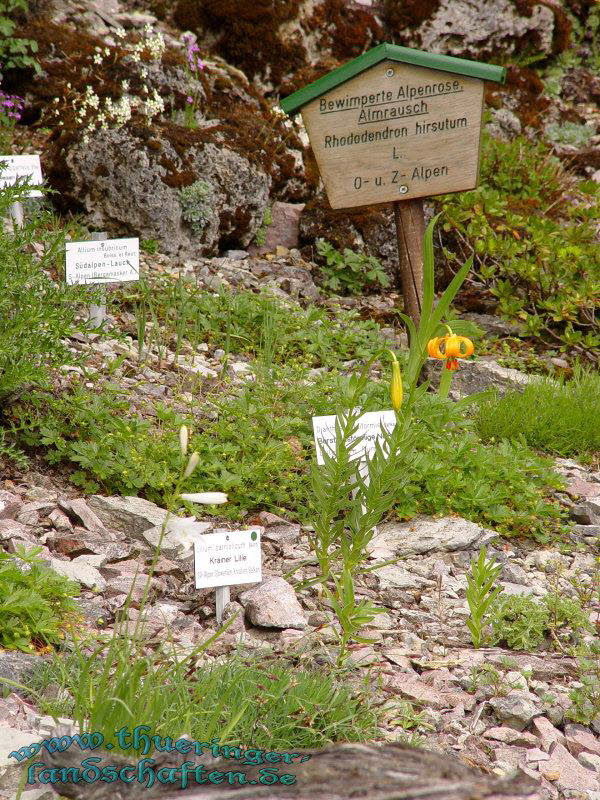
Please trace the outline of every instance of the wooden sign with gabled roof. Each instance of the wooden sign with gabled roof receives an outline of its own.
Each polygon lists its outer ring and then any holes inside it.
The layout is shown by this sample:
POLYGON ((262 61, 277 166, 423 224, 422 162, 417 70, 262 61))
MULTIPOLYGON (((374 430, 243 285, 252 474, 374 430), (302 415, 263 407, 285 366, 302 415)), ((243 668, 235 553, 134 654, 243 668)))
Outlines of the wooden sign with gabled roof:
POLYGON ((504 81, 505 68, 452 57, 433 54, 389 44, 382 44, 284 99, 280 106, 289 114, 301 111, 331 206, 337 209, 472 189, 477 185, 484 80, 504 81))
POLYGON ((443 55, 439 55, 385 43, 378 46, 282 100, 280 106, 288 114, 301 112, 331 207, 336 209, 390 202, 394 203, 398 232, 403 292, 410 316, 417 320, 420 312, 416 248, 421 247, 424 229, 422 202, 416 198, 471 189, 477 186, 484 80, 504 82, 506 70, 501 67, 443 55))

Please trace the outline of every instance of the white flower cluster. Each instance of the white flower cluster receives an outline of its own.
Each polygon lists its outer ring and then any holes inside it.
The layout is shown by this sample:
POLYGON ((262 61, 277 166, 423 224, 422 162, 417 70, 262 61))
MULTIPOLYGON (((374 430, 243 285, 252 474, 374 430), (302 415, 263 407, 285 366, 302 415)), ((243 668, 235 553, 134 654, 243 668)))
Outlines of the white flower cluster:
MULTIPOLYGON (((105 98, 103 103, 89 84, 84 93, 71 100, 75 110, 77 121, 85 126, 83 130, 83 144, 88 143, 91 134, 98 130, 107 130, 111 128, 120 128, 130 120, 135 109, 145 116, 149 122, 154 117, 164 112, 165 106, 164 100, 155 88, 149 97, 141 98, 130 94, 130 82, 124 79, 121 83, 122 95, 119 99, 105 98)), ((141 39, 135 44, 126 43, 127 32, 122 28, 117 29, 114 34, 121 47, 129 51, 129 56, 134 63, 160 61, 166 47, 163 35, 159 32, 154 32, 150 25, 145 25, 141 39)), ((102 48, 97 45, 92 58, 93 65, 102 65, 105 58, 110 56, 112 51, 109 47, 102 48)), ((143 63, 137 71, 143 83, 141 90, 144 95, 150 95, 146 82, 148 71, 143 63)), ((60 98, 56 97, 53 104, 60 104, 60 98)), ((71 83, 67 83, 66 88, 72 89, 71 83)), ((60 111, 57 107, 54 113, 59 115, 60 111)), ((59 125, 65 124, 60 120, 59 125)))
POLYGON ((150 56, 150 60, 159 61, 164 53, 166 45, 162 33, 158 32, 154 33, 152 27, 148 24, 144 26, 142 39, 130 48, 131 58, 135 63, 139 63, 142 57, 142 53, 149 52, 150 56))
POLYGON ((163 112, 165 107, 163 99, 158 93, 155 88, 153 91, 152 97, 145 100, 143 112, 149 120, 155 116, 163 112))

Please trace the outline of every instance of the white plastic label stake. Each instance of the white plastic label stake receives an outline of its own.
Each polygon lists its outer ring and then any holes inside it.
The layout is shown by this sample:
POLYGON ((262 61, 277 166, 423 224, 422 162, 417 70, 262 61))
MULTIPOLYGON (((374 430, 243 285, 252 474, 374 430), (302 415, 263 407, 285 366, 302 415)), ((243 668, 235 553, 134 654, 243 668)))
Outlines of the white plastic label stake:
POLYGON ((221 623, 224 606, 229 602, 229 586, 250 583, 259 583, 262 579, 261 538, 262 527, 255 527, 239 531, 217 530, 213 533, 198 536, 194 543, 195 579, 196 588, 216 588, 217 622, 221 623))
POLYGON ((135 281, 139 280, 139 238, 127 238, 125 239, 110 239, 82 242, 66 242, 66 281, 68 285, 79 284, 90 284, 135 281))
MULTIPOLYGON (((358 418, 357 422, 358 428, 356 434, 348 440, 351 460, 370 458, 375 452, 375 445, 378 440, 381 446, 385 446, 385 439, 382 433, 382 424, 385 431, 391 434, 396 424, 396 414, 393 410, 367 412, 358 418), (362 440, 353 447, 352 442, 362 436, 362 440)), ((312 417, 312 420, 318 465, 324 465, 323 451, 334 458, 336 451, 336 415, 312 417)))
MULTIPOLYGON (((4 162, 4 166, 0 171, 0 188, 14 185, 19 178, 30 177, 32 185, 37 186, 43 184, 43 179, 39 155, 25 154, 27 155, 10 155, 6 156, 0 155, 0 163, 4 162)), ((37 189, 30 189, 28 197, 42 197, 42 192, 37 189)))

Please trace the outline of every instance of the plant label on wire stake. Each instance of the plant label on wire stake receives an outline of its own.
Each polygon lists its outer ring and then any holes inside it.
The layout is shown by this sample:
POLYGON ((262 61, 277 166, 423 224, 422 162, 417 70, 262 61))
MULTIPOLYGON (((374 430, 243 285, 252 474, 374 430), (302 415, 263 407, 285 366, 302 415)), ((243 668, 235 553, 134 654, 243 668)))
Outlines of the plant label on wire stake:
POLYGON ((258 526, 247 529, 234 531, 218 529, 212 533, 198 536, 194 543, 195 584, 197 589, 216 588, 217 622, 221 623, 224 606, 229 602, 229 586, 250 583, 259 583, 262 579, 261 536, 262 528, 258 526))
MULTIPOLYGON (((22 178, 29 178, 32 186, 28 193, 28 197, 42 197, 43 193, 35 187, 43 184, 43 179, 39 155, 26 154, 22 155, 0 156, 0 163, 3 167, 0 171, 0 189, 14 185, 22 178)), ((18 227, 22 227, 24 222, 23 207, 21 201, 15 201, 10 208, 10 215, 18 227)))
POLYGON ((66 242, 66 281, 68 285, 79 284, 103 284, 117 282, 127 282, 139 280, 139 238, 125 238, 120 239, 74 242, 66 242))
MULTIPOLYGON (((357 420, 357 431, 354 436, 350 437, 347 444, 350 451, 350 459, 355 460, 364 460, 373 456, 375 452, 377 441, 385 449, 385 437, 381 427, 388 433, 392 432, 396 424, 396 413, 392 410, 365 412, 357 420), (353 444, 361 436, 361 441, 353 444)), ((335 458, 337 441, 336 428, 336 415, 312 417, 317 459, 317 465, 324 465, 323 452, 335 458)))

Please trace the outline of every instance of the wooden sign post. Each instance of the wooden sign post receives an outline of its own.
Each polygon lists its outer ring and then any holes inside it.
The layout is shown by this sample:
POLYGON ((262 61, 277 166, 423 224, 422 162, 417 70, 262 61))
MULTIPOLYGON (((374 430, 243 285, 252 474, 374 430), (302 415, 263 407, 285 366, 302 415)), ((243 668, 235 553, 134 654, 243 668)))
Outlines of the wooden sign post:
POLYGON ((484 80, 504 82, 506 70, 502 67, 386 44, 382 44, 284 99, 280 105, 287 114, 301 112, 331 207, 337 209, 393 202, 398 239, 400 284, 407 312, 417 325, 420 316, 423 278, 423 238, 425 230, 422 197, 473 189, 478 180, 484 80))

